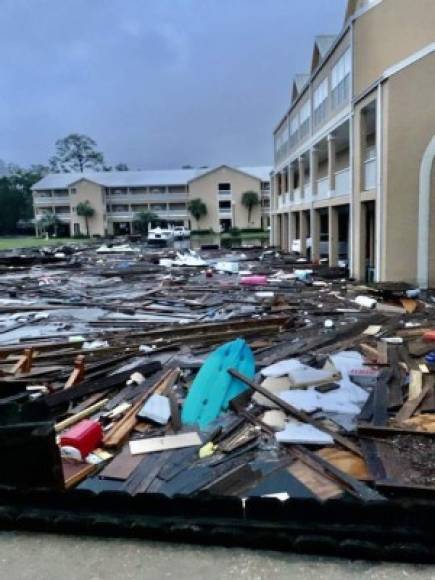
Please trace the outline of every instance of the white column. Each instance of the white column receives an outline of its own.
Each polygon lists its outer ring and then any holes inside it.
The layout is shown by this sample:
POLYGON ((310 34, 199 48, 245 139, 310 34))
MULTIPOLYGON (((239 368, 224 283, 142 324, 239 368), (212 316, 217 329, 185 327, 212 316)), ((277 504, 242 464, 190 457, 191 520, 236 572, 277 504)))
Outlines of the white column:
POLYGON ((317 195, 318 167, 318 154, 319 156, 318 148, 314 147, 310 150, 310 177, 312 197, 317 195))
POLYGON ((328 175, 329 187, 330 195, 334 195, 335 189, 335 180, 336 160, 336 156, 335 135, 329 134, 327 139, 328 145, 328 175))
POLYGON ((299 176, 300 192, 301 200, 304 196, 304 190, 305 170, 305 162, 303 157, 301 156, 298 161, 299 163, 299 176))
POLYGON ((288 167, 289 183, 289 196, 291 203, 294 199, 294 167, 293 163, 290 163, 288 167))

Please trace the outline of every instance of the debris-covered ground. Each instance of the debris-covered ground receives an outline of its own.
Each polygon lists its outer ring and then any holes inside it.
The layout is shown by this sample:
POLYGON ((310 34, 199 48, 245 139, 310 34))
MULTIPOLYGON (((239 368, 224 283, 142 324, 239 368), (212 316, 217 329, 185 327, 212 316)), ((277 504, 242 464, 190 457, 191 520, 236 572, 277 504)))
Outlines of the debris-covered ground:
POLYGON ((44 252, 6 253, 0 256, 0 347, 1 358, 0 441, 3 461, 0 484, 17 486, 160 493, 168 496, 207 493, 232 496, 313 497, 323 500, 349 495, 368 501, 414 493, 429 494, 435 490, 434 440, 435 418, 434 366, 435 314, 433 299, 404 284, 386 284, 367 287, 346 281, 344 269, 310 265, 296 256, 254 249, 200 251, 149 248, 129 243, 119 246, 69 246, 44 252))

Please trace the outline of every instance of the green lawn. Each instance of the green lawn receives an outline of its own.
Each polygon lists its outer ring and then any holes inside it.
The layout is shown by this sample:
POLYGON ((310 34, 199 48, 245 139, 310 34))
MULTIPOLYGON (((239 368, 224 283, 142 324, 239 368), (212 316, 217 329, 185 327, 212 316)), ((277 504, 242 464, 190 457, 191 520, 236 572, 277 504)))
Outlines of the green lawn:
POLYGON ((17 248, 42 247, 49 245, 60 245, 70 243, 83 243, 89 241, 85 239, 57 238, 51 238, 47 240, 45 239, 30 237, 0 237, 0 250, 5 250, 17 248))
POLYGON ((243 240, 260 240, 269 239, 269 233, 267 232, 242 232, 242 233, 234 235, 233 235, 229 233, 225 233, 221 234, 221 239, 229 239, 233 237, 242 239, 243 240))

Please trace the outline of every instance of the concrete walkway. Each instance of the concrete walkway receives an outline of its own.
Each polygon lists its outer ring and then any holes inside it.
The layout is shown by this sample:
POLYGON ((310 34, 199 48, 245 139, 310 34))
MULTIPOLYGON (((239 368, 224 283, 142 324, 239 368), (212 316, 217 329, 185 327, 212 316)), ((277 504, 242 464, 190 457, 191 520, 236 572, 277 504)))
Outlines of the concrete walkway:
POLYGON ((315 580, 393 580, 408 579, 435 580, 435 567, 394 564, 370 563, 359 561, 340 560, 270 552, 252 551, 240 549, 210 548, 130 540, 119 540, 37 534, 0 533, 0 578, 11 580, 121 580, 141 579, 160 580, 166 578, 177 580, 209 579, 266 580, 294 579, 315 580))

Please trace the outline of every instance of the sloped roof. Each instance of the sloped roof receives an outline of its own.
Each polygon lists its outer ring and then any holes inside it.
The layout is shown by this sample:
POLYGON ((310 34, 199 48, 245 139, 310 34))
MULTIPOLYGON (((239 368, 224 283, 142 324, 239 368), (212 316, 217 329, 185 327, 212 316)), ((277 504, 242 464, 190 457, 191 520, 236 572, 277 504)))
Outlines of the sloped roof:
POLYGON ((313 51, 311 71, 313 72, 318 66, 325 57, 336 39, 336 35, 317 35, 315 39, 313 51))
POLYGON ((302 90, 308 82, 310 78, 310 75, 306 73, 299 73, 294 76, 292 87, 292 93, 291 97, 293 102, 301 92, 302 90))
MULTIPOLYGON (((204 168, 202 169, 147 170, 145 171, 121 171, 99 172, 92 171, 64 173, 55 173, 49 174, 33 185, 32 190, 57 189, 65 189, 77 182, 84 179, 105 187, 133 187, 179 185, 185 185, 192 180, 204 173, 208 172, 214 168, 204 168)), ((235 168, 265 181, 269 179, 269 174, 272 169, 272 166, 262 166, 258 167, 253 167, 235 168)))

